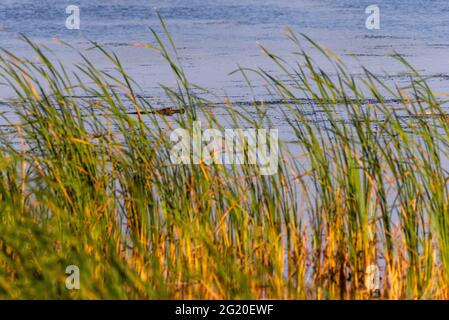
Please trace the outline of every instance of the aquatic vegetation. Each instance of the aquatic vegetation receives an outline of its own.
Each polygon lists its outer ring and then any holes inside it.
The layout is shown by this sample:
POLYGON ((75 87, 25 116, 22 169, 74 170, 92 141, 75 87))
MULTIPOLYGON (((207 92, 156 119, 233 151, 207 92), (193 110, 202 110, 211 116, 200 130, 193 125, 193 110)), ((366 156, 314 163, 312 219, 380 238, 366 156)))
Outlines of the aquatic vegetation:
MULTIPOLYGON (((26 39, 40 61, 34 61, 3 50, 0 59, 0 73, 3 83, 15 92, 16 98, 12 104, 14 117, 2 115, 9 124, 0 129, 0 298, 96 299, 101 298, 134 299, 233 299, 256 298, 295 299, 368 299, 376 297, 394 299, 449 299, 449 210, 447 161, 449 124, 444 109, 445 102, 430 89, 425 79, 400 57, 396 57, 412 75, 407 86, 387 86, 367 69, 362 77, 351 76, 340 59, 305 36, 300 37, 290 31, 287 36, 297 45, 296 65, 290 65, 277 54, 260 47, 279 68, 277 75, 261 69, 238 69, 242 76, 255 73, 265 80, 294 133, 295 141, 282 144, 278 171, 273 175, 260 175, 257 166, 208 164, 188 165, 171 165, 169 131, 176 127, 190 128, 200 117, 204 126, 224 130, 209 101, 201 96, 206 91, 189 82, 177 58, 176 48, 162 20, 166 43, 154 32, 155 45, 150 48, 160 51, 178 79, 176 89, 164 87, 171 112, 158 112, 159 108, 137 93, 141 90, 128 74, 117 56, 94 44, 115 70, 100 70, 80 51, 81 62, 71 69, 50 58, 49 52, 26 39), (80 268, 80 290, 67 290, 65 269, 71 264, 80 268), (366 287, 369 266, 379 266, 381 277, 378 289, 366 287), (333 67, 336 74, 331 76, 312 60, 315 54, 323 55, 333 67), (304 99, 314 102, 315 108, 303 103, 304 99), (386 101, 392 99, 397 102, 393 109, 386 101), (313 55, 304 48, 314 47, 313 55)), ((234 127, 266 128, 268 122, 264 102, 254 102, 255 114, 226 101, 229 118, 234 127)))

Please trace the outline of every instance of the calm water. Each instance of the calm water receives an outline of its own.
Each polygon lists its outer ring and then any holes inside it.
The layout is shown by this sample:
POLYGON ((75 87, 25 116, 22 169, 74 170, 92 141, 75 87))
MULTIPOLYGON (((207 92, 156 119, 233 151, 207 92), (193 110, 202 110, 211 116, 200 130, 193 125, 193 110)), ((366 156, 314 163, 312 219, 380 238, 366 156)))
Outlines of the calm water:
MULTIPOLYGON (((360 72, 359 64, 366 65, 379 75, 386 71, 394 81, 401 81, 403 68, 386 55, 395 51, 405 55, 415 66, 425 74, 433 77, 431 82, 437 89, 446 91, 449 71, 449 3, 445 0, 411 1, 375 0, 381 11, 381 30, 366 30, 365 25, 365 8, 374 1, 334 0, 289 0, 225 0, 219 1, 201 0, 168 0, 160 1, 138 0, 69 0, 0 0, 0 46, 27 55, 30 51, 16 38, 20 32, 37 41, 51 45, 54 38, 61 38, 80 48, 88 47, 88 40, 97 41, 116 51, 123 60, 129 72, 141 83, 146 94, 157 96, 161 94, 157 83, 171 84, 173 80, 171 73, 157 54, 148 50, 129 46, 134 42, 152 41, 148 27, 161 30, 153 8, 157 7, 169 26, 180 52, 183 65, 192 81, 206 87, 223 96, 229 96, 235 100, 244 101, 251 99, 239 75, 227 76, 239 65, 252 67, 261 65, 270 71, 272 67, 256 46, 256 40, 275 51, 286 55, 293 48, 283 37, 282 32, 287 25, 295 30, 306 34, 345 58, 353 73, 360 72), (65 8, 71 4, 79 5, 81 12, 81 30, 69 30, 65 28, 66 13, 65 8)), ((71 62, 77 59, 63 48, 52 45, 62 59, 71 62)), ((258 85, 255 94, 263 96, 264 89, 258 85)), ((0 100, 6 98, 8 93, 0 89, 0 100)), ((97 64, 101 66, 104 60, 97 59, 97 64)))

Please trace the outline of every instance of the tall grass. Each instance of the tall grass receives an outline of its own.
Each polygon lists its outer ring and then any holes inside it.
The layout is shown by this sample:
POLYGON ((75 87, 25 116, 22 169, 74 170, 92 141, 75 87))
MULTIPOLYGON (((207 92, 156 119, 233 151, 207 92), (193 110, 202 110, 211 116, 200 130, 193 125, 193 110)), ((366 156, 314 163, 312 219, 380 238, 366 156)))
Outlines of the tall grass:
POLYGON ((172 108, 186 111, 172 117, 155 112, 159 108, 140 95, 143 90, 125 71, 125 67, 115 54, 93 44, 115 70, 101 71, 80 51, 81 63, 68 67, 52 57, 50 52, 25 38, 39 59, 33 61, 3 49, 0 60, 2 82, 15 93, 11 111, 4 115, 0 147, 0 298, 147 299, 232 299, 255 298, 298 299, 367 299, 377 297, 395 299, 449 299, 449 223, 447 158, 449 125, 444 110, 444 102, 434 94, 423 77, 400 57, 396 56, 411 75, 407 87, 388 86, 367 69, 362 77, 354 78, 340 59, 308 38, 289 31, 287 36, 297 45, 295 66, 265 48, 261 48, 280 69, 276 74, 261 69, 238 69, 243 77, 255 72, 267 83, 273 96, 284 103, 280 108, 296 138, 293 143, 282 144, 278 169, 275 175, 264 177, 254 165, 173 165, 170 161, 170 130, 179 127, 189 128, 200 118, 203 126, 223 130, 228 126, 266 128, 265 103, 254 102, 254 114, 226 101, 230 123, 224 124, 214 113, 211 102, 201 97, 205 90, 189 82, 178 59, 175 46, 162 19, 165 40, 153 31, 155 44, 147 46, 160 52, 172 69, 177 80, 176 88, 163 87, 172 108), (65 267, 76 264, 81 270, 81 290, 66 290, 65 267), (365 285, 367 267, 379 265, 382 279, 379 291, 368 290, 365 285), (320 54, 333 66, 333 76, 326 72, 312 59, 320 54))

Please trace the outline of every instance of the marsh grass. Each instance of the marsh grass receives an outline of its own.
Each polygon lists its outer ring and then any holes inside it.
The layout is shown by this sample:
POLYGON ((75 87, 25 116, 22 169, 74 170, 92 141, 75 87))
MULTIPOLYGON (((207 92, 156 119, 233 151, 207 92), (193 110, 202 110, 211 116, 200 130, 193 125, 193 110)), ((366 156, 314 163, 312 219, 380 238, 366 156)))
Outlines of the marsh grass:
MULTIPOLYGON (((16 92, 12 109, 15 121, 4 119, 10 125, 2 127, 0 153, 0 298, 147 299, 233 299, 256 298, 295 299, 368 299, 377 296, 393 299, 449 299, 449 220, 447 168, 449 125, 444 110, 444 101, 438 99, 421 76, 401 57, 395 56, 411 74, 408 87, 389 87, 368 70, 357 79, 350 75, 341 60, 306 37, 289 31, 287 35, 297 47, 294 66, 267 49, 260 47, 279 68, 277 75, 261 69, 238 69, 244 78, 253 72, 265 80, 273 96, 285 102, 281 109, 295 135, 295 154, 283 144, 277 174, 263 177, 254 165, 172 165, 169 160, 172 144, 168 133, 175 127, 191 128, 193 122, 201 118, 203 126, 224 130, 224 125, 199 93, 206 91, 189 82, 177 57, 176 48, 162 19, 165 41, 154 31, 155 44, 148 49, 160 51, 178 79, 176 88, 163 87, 172 107, 186 111, 171 118, 154 112, 158 108, 137 93, 143 91, 131 78, 116 55, 92 44, 113 67, 113 71, 101 71, 80 51, 80 64, 70 68, 49 57, 51 53, 25 38, 38 57, 36 62, 3 50, 0 59, 0 71, 4 85, 16 92), (365 288, 365 271, 369 265, 379 265, 382 277, 380 291, 373 292, 365 288), (65 288, 65 267, 76 264, 81 270, 81 290, 70 291, 65 288), (333 67, 336 75, 332 77, 317 65, 305 47, 325 57, 333 67), (314 121, 303 97, 312 101, 320 111, 320 121, 314 121), (398 102, 394 109, 387 105, 386 93, 398 102)), ((256 112, 251 114, 227 101, 227 111, 233 127, 265 127, 267 122, 263 102, 254 102, 256 112)))

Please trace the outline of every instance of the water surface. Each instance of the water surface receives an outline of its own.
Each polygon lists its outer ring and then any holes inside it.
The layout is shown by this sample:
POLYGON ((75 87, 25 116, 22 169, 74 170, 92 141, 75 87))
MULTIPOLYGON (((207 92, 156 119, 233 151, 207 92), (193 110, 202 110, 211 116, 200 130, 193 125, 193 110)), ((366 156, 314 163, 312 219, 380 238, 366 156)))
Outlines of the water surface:
MULTIPOLYGON (((135 42, 152 42, 149 28, 161 31, 155 11, 155 7, 165 19, 176 42, 183 65, 190 80, 213 91, 223 97, 229 97, 235 101, 248 101, 254 98, 239 75, 228 75, 240 65, 250 67, 261 66, 271 71, 275 68, 259 50, 256 41, 284 56, 294 48, 282 35, 284 29, 288 26, 299 32, 306 34, 321 44, 331 49, 344 58, 353 74, 361 73, 360 65, 365 65, 379 75, 387 75, 387 80, 399 82, 408 80, 403 67, 388 56, 395 52, 402 54, 420 71, 431 78, 430 82, 436 90, 447 91, 447 81, 449 74, 449 7, 446 0, 424 1, 415 0, 401 1, 376 0, 381 10, 381 30, 366 30, 365 25, 365 9, 373 1, 331 0, 304 0, 298 1, 276 0, 227 0, 221 1, 201 0, 167 0, 163 1, 141 0, 111 0, 107 1, 91 0, 64 1, 58 0, 2 0, 0 6, 0 46, 23 55, 30 55, 29 49, 18 38, 18 34, 24 34, 34 40, 51 46, 66 63, 77 61, 76 55, 53 43, 55 38, 63 39, 79 49, 87 48, 90 40, 98 42, 117 52, 131 75, 141 84, 145 94, 156 98, 163 95, 158 83, 172 85, 174 79, 169 69, 156 52, 133 46, 135 42), (69 30, 65 28, 66 13, 65 8, 71 4, 77 4, 81 10, 81 30, 69 30)), ((264 97, 265 88, 255 80, 255 97, 264 97)), ((104 60, 93 55, 93 59, 99 67, 106 66, 104 60)), ((0 101, 9 95, 3 88, 0 92, 0 101)))

